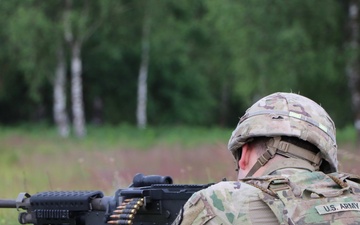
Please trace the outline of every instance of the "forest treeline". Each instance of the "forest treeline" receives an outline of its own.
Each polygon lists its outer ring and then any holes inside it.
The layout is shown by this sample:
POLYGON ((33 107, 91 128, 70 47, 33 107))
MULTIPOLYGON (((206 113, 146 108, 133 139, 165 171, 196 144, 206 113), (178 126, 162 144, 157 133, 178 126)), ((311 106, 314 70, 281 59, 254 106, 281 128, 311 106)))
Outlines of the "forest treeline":
POLYGON ((239 118, 250 104, 264 95, 277 91, 295 92, 310 97, 327 109, 339 127, 354 123, 358 110, 356 99, 359 78, 358 51, 358 1, 326 0, 242 0, 238 1, 226 0, 102 0, 54 0, 50 1, 36 0, 2 0, 0 6, 0 123, 9 125, 27 122, 40 122, 58 125, 61 135, 68 136, 73 125, 76 135, 81 136, 86 134, 86 124, 134 124, 140 127, 166 125, 235 126, 239 118))

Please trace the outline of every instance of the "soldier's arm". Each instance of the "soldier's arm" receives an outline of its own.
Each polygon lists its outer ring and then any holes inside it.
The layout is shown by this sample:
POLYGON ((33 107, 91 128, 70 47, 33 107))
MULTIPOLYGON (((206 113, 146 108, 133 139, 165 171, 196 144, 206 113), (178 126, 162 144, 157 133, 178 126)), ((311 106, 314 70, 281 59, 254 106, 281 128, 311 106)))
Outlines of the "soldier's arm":
POLYGON ((196 225, 199 224, 204 224, 208 221, 212 219, 215 215, 213 212, 212 208, 205 197, 202 192, 198 192, 192 195, 192 196, 186 203, 179 213, 178 217, 177 217, 173 223, 173 225, 187 225, 192 224, 196 225))

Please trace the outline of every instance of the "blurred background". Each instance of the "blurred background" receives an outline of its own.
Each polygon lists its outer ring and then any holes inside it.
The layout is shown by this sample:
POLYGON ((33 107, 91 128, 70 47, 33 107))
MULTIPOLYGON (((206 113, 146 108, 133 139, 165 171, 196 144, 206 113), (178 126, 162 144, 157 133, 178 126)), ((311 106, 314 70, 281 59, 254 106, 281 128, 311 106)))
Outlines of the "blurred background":
POLYGON ((223 176, 235 178, 234 165, 226 146, 229 137, 239 118, 252 103, 265 95, 279 91, 299 93, 312 99, 323 106, 334 120, 337 126, 341 168, 349 172, 357 172, 359 159, 355 157, 360 127, 359 0, 250 0, 184 0, 180 1, 170 0, 55 0, 51 1, 31 0, 13 0, 0 2, 0 172, 4 184, 0 191, 15 198, 18 191, 34 192, 49 189, 81 188, 106 190, 109 194, 119 186, 128 186, 136 172, 172 175, 177 182, 205 182, 221 180, 223 176))
MULTIPOLYGON (((121 0, 115 1, 69 0, 42 1, 38 0, 14 0, 1 2, 0 103, 0 123, 6 125, 34 122, 69 127, 78 124, 128 124, 144 126, 174 125, 225 126, 233 127, 246 108, 261 97, 276 91, 283 91, 299 93, 312 98, 328 110, 340 128, 353 123, 357 105, 350 100, 358 95, 358 48, 359 42, 358 1, 328 0, 323 1, 301 0, 203 1, 121 0)), ((83 128, 77 128, 76 135, 84 135, 83 128)))

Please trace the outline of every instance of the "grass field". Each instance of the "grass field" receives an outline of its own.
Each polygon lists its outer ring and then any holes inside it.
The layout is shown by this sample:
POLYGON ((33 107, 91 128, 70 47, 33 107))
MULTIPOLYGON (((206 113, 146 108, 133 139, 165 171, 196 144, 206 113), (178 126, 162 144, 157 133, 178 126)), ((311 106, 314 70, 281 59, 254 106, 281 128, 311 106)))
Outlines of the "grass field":
MULTIPOLYGON (((200 128, 168 127, 152 129, 147 129, 142 131, 130 126, 108 127, 90 127, 86 138, 80 140, 75 138, 63 139, 57 136, 56 132, 53 128, 28 126, 14 128, 0 128, 0 181, 0 199, 15 199, 20 192, 27 192, 31 194, 41 191, 52 190, 101 190, 107 195, 112 195, 116 189, 126 187, 131 184, 132 178, 136 173, 167 175, 172 176, 175 183, 205 183, 219 181, 223 178, 236 179, 234 162, 226 147, 226 145, 232 130, 215 128, 200 128)), ((360 173, 360 159, 353 144, 354 132, 348 129, 340 133, 341 143, 339 149, 340 169, 346 172, 360 173)), ((15 209, 0 209, 0 224, 17 225, 17 213, 15 209)))

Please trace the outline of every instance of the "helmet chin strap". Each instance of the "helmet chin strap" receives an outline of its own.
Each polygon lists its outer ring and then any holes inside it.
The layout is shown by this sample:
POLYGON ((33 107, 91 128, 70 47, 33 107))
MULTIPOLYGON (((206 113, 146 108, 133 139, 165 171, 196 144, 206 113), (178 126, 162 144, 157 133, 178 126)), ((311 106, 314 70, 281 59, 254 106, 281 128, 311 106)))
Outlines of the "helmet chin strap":
MULTIPOLYGON (((277 154, 283 156, 287 158, 292 158, 304 160, 310 162, 306 164, 302 163, 295 163, 298 165, 281 165, 278 169, 290 167, 298 168, 302 168, 310 170, 318 170, 322 160, 321 154, 320 152, 316 153, 288 142, 281 140, 281 137, 274 137, 269 140, 266 144, 266 151, 259 157, 257 161, 246 176, 247 177, 253 176, 258 170, 262 167, 277 154)), ((297 160, 293 162, 300 162, 297 160)))

